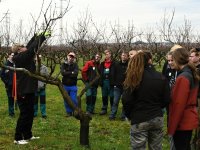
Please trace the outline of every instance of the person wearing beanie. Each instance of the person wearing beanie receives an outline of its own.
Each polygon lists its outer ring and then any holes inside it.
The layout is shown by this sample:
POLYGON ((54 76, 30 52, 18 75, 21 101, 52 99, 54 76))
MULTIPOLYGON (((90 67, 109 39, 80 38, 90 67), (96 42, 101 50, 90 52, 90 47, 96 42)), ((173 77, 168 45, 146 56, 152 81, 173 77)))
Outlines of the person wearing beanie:
MULTIPOLYGON (((37 139, 40 137, 36 137, 32 135, 32 129, 34 113, 34 105, 35 93, 37 89, 37 80, 29 76, 23 72, 21 71, 17 71, 16 73, 17 81, 16 79, 17 89, 17 101, 20 112, 16 127, 15 134, 15 138, 14 143, 17 144, 26 144, 31 140, 37 139)), ((33 74, 36 70, 35 62, 34 57, 35 59, 35 54, 38 50, 38 49, 42 44, 45 41, 46 37, 42 34, 38 36, 36 35, 33 36, 26 46, 19 44, 15 44, 12 46, 12 50, 15 54, 12 59, 14 63, 16 68, 23 68, 27 70, 33 74)))

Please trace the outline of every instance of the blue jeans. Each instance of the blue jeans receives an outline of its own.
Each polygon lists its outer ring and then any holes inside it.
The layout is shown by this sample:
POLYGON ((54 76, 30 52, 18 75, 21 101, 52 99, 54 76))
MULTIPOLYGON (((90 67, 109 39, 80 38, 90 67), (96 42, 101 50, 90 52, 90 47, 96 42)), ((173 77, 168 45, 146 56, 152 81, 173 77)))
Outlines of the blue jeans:
MULTIPOLYGON (((123 92, 123 89, 121 88, 119 88, 115 86, 114 89, 114 99, 111 111, 110 118, 115 118, 115 117, 117 113, 119 102, 123 92)), ((122 108, 121 118, 125 118, 125 114, 123 109, 122 108)))
POLYGON ((131 133, 131 142, 132 150, 146 150, 146 142, 148 142, 148 144, 149 150, 162 150, 162 146, 163 132, 162 127, 163 129, 163 117, 155 117, 155 118, 148 121, 132 125, 131 128, 130 135, 131 133))
MULTIPOLYGON (((64 85, 65 90, 69 93, 68 94, 70 97, 75 106, 77 106, 78 105, 77 100, 77 89, 78 91, 77 86, 66 86, 64 85)), ((72 113, 73 111, 69 105, 68 105, 66 101, 64 101, 65 109, 66 109, 66 113, 72 113)))

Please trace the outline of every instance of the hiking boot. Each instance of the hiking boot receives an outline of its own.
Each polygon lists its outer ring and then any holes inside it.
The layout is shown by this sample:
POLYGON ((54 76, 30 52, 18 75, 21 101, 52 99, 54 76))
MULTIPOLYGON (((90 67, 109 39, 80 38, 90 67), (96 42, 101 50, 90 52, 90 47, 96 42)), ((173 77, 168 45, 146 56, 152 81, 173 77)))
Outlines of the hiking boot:
POLYGON ((9 114, 9 117, 14 118, 15 118, 15 114, 9 114))
POLYGON ((47 116, 45 115, 42 116, 43 119, 47 119, 47 116))
POLYGON ((123 121, 128 121, 128 118, 126 117, 121 117, 120 120, 123 121))
POLYGON ((107 111, 103 110, 100 112, 100 115, 104 115, 107 114, 107 111))
POLYGON ((70 113, 66 113, 66 117, 71 117, 73 115, 71 111, 70 113))
POLYGON ((93 116, 91 115, 93 114, 88 111, 86 111, 86 114, 90 116, 93 116))
POLYGON ((111 121, 115 120, 115 117, 111 117, 110 115, 109 120, 111 121))

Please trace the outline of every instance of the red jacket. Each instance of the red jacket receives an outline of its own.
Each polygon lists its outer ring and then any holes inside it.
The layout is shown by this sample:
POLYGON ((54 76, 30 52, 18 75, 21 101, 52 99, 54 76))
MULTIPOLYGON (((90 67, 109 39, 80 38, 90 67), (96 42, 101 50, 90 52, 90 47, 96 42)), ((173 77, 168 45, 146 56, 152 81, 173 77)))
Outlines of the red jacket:
POLYGON ((169 106, 169 114, 168 133, 170 135, 174 135, 175 131, 178 130, 192 130, 198 127, 198 115, 196 106, 198 89, 198 82, 194 82, 194 78, 193 78, 191 70, 187 66, 182 69, 177 78, 174 86, 172 90, 172 93, 171 98, 172 98, 171 102, 169 106))
MULTIPOLYGON (((85 82, 90 82, 94 80, 96 78, 97 74, 98 72, 99 74, 99 70, 100 64, 95 62, 93 61, 95 60, 89 60, 91 61, 87 61, 82 69, 81 74, 82 72, 82 77, 85 82)), ((97 86, 98 86, 98 82, 100 81, 97 81, 92 85, 97 86)))
POLYGON ((82 72, 81 70, 83 80, 85 81, 89 80, 88 74, 87 73, 91 66, 92 67, 96 67, 94 65, 94 61, 92 60, 88 61, 87 61, 82 69, 82 72))

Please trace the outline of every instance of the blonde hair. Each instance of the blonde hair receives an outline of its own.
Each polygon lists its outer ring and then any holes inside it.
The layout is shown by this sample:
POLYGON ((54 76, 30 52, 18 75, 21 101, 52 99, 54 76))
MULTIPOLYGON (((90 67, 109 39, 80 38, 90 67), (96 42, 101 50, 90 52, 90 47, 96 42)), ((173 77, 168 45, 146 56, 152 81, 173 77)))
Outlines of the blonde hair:
POLYGON ((17 43, 16 43, 12 45, 12 49, 11 49, 13 53, 14 53, 18 52, 19 48, 24 47, 24 45, 17 43))
POLYGON ((172 51, 173 51, 179 48, 184 48, 180 45, 176 44, 169 50, 172 51))

